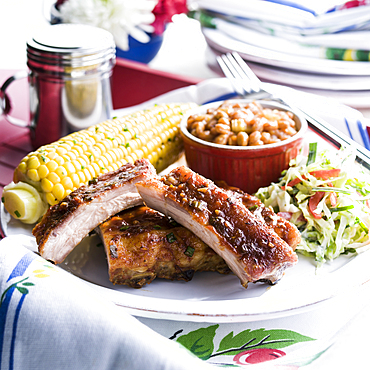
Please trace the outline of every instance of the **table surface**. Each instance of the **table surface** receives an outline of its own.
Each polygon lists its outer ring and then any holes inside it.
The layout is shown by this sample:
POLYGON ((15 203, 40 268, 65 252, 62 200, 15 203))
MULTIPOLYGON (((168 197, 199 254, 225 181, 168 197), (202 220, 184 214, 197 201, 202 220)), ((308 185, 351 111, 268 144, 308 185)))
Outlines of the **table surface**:
MULTIPOLYGON (((167 31, 162 49, 149 66, 158 70, 182 75, 191 79, 202 79, 220 76, 219 74, 208 67, 209 53, 198 24, 194 21, 178 17, 175 23, 171 24, 167 31)), ((25 40, 36 30, 47 23, 43 13, 43 0, 20 0, 14 1, 0 0, 0 34, 7 37, 0 37, 0 84, 11 75, 12 71, 26 68, 25 40), (14 14, 17 14, 17 22, 14 22, 14 14)), ((352 367, 357 370, 368 369, 367 357, 368 345, 364 336, 370 326, 370 315, 368 310, 370 306, 370 296, 369 305, 347 325, 336 343, 321 358, 305 368, 315 370, 339 369, 352 367)), ((12 180, 13 171, 23 156, 31 150, 27 129, 12 126, 1 117, 0 122, 0 189, 12 180)), ((27 119, 27 112, 24 108, 24 104, 27 100, 27 88, 20 88, 17 96, 22 103, 14 104, 14 114, 18 114, 19 118, 27 119)), ((370 117, 369 111, 364 111, 365 116, 370 117)))

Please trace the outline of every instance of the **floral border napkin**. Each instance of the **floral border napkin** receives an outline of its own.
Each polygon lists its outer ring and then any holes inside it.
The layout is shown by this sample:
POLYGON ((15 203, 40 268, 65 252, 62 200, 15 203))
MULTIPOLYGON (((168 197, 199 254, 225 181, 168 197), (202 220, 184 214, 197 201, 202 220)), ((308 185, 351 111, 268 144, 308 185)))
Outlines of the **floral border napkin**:
POLYGON ((32 237, 19 235, 7 237, 0 241, 0 369, 39 369, 80 369, 179 370, 186 369, 203 370, 221 367, 237 367, 252 366, 256 369, 296 369, 316 362, 333 344, 344 326, 365 306, 369 291, 368 287, 360 287, 342 297, 338 297, 302 313, 274 319, 242 323, 211 323, 163 320, 129 316, 123 309, 104 299, 76 277, 51 264, 31 251, 35 243, 32 237))
POLYGON ((158 334, 128 314, 121 308, 102 298, 85 285, 82 281, 58 267, 51 264, 31 251, 35 243, 33 238, 19 235, 3 238, 0 243, 0 368, 6 370, 21 370, 98 369, 161 370, 168 369, 189 370, 206 370, 211 368, 183 348, 180 343, 166 338, 158 334))

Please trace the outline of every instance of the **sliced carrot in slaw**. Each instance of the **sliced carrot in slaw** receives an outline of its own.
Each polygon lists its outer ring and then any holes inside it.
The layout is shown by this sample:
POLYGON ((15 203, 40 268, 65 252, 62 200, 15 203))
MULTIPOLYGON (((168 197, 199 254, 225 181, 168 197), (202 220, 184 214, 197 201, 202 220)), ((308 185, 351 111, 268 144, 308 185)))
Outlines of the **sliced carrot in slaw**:
MULTIPOLYGON (((338 177, 340 173, 341 169, 331 169, 329 170, 321 170, 313 171, 309 172, 309 174, 317 178, 322 178, 320 179, 326 180, 333 177, 338 177)), ((306 180, 307 178, 303 175, 302 174, 302 179, 298 177, 292 180, 287 184, 286 185, 281 187, 283 191, 284 190, 285 190, 287 186, 292 187, 293 187, 298 184, 303 180, 301 179, 306 180)))
POLYGON ((308 205, 309 210, 313 217, 317 219, 321 219, 322 217, 322 215, 323 214, 315 212, 317 211, 317 207, 320 201, 321 201, 325 194, 325 192, 317 192, 311 196, 309 200, 308 205))
POLYGON ((334 177, 338 177, 340 173, 341 170, 339 169, 331 169, 329 170, 321 170, 313 171, 309 172, 311 175, 317 178, 320 178, 325 180, 334 177))

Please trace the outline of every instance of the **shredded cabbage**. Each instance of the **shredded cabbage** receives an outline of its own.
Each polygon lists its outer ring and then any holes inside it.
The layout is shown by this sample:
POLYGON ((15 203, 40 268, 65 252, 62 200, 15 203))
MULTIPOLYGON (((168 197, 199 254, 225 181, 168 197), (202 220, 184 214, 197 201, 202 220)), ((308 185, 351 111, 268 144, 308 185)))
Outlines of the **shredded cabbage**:
POLYGON ((259 189, 256 195, 265 205, 273 207, 274 211, 284 216, 297 226, 303 238, 297 247, 297 252, 314 257, 319 266, 329 260, 333 260, 342 254, 354 254, 362 252, 370 247, 370 174, 355 162, 355 150, 349 147, 338 150, 325 150, 317 153, 315 161, 311 163, 307 157, 300 155, 295 159, 291 161, 289 169, 283 172, 280 181, 264 188, 259 189), (315 202, 313 196, 319 191, 321 199, 315 202), (336 176, 327 177, 321 174, 331 174, 336 172, 336 176))

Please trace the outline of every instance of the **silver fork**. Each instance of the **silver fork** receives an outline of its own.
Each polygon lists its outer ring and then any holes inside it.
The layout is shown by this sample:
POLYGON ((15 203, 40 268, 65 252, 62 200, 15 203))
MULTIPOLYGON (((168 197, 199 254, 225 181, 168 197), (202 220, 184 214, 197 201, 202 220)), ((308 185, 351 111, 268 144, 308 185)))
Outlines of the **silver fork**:
POLYGON ((239 95, 254 99, 258 99, 273 98, 273 94, 262 88, 262 83, 256 75, 238 53, 234 52, 221 55, 216 57, 217 61, 221 68, 224 74, 230 81, 234 89, 239 95))
MULTIPOLYGON (((342 132, 338 130, 324 120, 316 116, 310 112, 298 106, 296 102, 292 103, 290 98, 286 96, 276 96, 273 92, 268 90, 238 53, 235 52, 217 56, 217 60, 224 74, 230 81, 236 93, 241 96, 253 99, 267 99, 277 101, 301 113, 306 119, 311 128, 339 148, 342 146, 354 146, 357 151, 357 161, 370 170, 370 146, 365 148, 350 138, 345 136, 342 132)), ((362 133, 367 136, 367 132, 362 133)), ((366 141, 364 140, 366 146, 366 141)))

